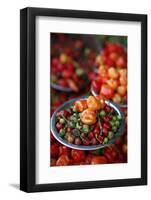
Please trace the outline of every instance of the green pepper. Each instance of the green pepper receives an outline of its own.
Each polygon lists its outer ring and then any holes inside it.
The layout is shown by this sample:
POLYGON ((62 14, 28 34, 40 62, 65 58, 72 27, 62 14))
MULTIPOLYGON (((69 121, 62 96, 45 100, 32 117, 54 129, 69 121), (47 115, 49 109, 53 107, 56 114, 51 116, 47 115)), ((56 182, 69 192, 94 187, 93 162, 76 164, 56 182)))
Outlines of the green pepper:
POLYGON ((108 139, 112 139, 114 135, 115 134, 111 131, 109 131, 108 134, 108 139))
POLYGON ((117 130, 117 126, 113 126, 112 129, 115 133, 117 130))
POLYGON ((83 69, 79 68, 76 69, 76 73, 78 76, 82 76, 84 73, 83 69))
POLYGON ((65 119, 64 118, 60 118, 59 122, 62 124, 65 124, 65 119))
POLYGON ((110 125, 113 127, 115 123, 113 122, 115 121, 110 121, 110 125))
POLYGON ((122 119, 122 116, 121 115, 117 115, 117 119, 120 120, 122 119))
POLYGON ((85 124, 84 124, 82 128, 82 130, 84 133, 88 133, 89 131, 89 126, 85 124))
POLYGON ((116 121, 117 119, 118 118, 114 115, 112 118, 113 121, 116 121))
POLYGON ((103 117, 106 115, 106 112, 103 110, 101 110, 99 114, 102 118, 103 117))
POLYGON ((115 124, 118 128, 120 124, 120 123, 117 119, 115 122, 115 124))
POLYGON ((105 137, 103 143, 103 144, 107 144, 108 143, 108 139, 109 138, 105 137))
POLYGON ((79 129, 83 128, 80 126, 78 122, 76 124, 76 128, 79 129))
POLYGON ((61 137, 65 137, 64 136, 66 132, 65 129, 60 129, 59 134, 60 132, 61 137))
POLYGON ((71 116, 70 119, 72 122, 77 123, 78 120, 77 117, 73 116, 71 116))
POLYGON ((68 127, 73 128, 75 128, 75 123, 72 121, 68 121, 68 127))

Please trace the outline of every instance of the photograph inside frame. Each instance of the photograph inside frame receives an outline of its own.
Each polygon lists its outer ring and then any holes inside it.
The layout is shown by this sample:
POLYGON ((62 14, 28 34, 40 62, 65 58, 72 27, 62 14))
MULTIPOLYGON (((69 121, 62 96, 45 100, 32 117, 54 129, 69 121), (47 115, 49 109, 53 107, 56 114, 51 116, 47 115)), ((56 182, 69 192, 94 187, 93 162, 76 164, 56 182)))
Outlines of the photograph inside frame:
POLYGON ((50 109, 50 167, 61 166, 83 165, 106 164, 127 163, 128 146, 127 143, 127 101, 128 89, 127 85, 128 80, 127 76, 128 72, 127 59, 127 36, 105 35, 76 34, 62 33, 50 33, 50 109))

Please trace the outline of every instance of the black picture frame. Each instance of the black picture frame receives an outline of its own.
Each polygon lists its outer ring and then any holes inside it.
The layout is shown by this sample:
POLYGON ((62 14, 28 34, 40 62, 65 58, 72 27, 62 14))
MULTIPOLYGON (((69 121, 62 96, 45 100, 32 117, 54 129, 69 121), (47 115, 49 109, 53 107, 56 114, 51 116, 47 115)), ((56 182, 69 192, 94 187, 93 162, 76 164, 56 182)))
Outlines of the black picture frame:
POLYGON ((118 13, 104 12, 84 11, 57 9, 39 8, 35 8, 29 7, 21 10, 20 13, 20 187, 21 191, 30 192, 55 191, 60 190, 86 189, 93 188, 118 187, 124 186, 145 185, 147 184, 147 15, 139 14, 132 14, 118 13), (77 182, 50 184, 35 184, 35 171, 36 167, 35 160, 35 152, 36 154, 35 145, 35 135, 36 137, 35 128, 35 103, 36 99, 35 92, 35 78, 36 80, 35 73, 36 69, 35 60, 35 20, 37 16, 49 16, 71 18, 75 18, 111 20, 137 22, 141 22, 141 91, 141 156, 141 178, 124 179, 116 180, 105 180, 95 181, 81 182, 77 182))

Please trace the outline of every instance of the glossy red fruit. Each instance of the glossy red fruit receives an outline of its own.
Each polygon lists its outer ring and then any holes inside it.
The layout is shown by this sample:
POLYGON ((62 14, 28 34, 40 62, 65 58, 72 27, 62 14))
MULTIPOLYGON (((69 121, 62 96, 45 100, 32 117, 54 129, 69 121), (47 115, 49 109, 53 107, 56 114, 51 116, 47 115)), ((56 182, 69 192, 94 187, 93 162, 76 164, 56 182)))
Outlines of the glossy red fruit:
POLYGON ((118 87, 117 90, 118 94, 123 97, 125 96, 127 91, 126 86, 122 86, 122 85, 118 87))
POLYGON ((110 124, 107 122, 106 121, 103 125, 103 128, 109 129, 110 128, 110 124))
POLYGON ((95 145, 99 144, 98 140, 95 138, 94 137, 91 141, 93 145, 95 145))
POLYGON ((83 145, 87 146, 91 143, 90 142, 88 138, 84 138, 82 141, 83 145))
POLYGON ((56 166, 56 159, 52 158, 51 157, 50 166, 56 166))
POLYGON ((96 76, 96 73, 94 72, 90 72, 89 71, 88 76, 90 80, 94 80, 96 76))
POLYGON ((100 95, 102 95, 108 99, 111 99, 113 97, 114 93, 115 92, 111 89, 112 88, 105 84, 103 85, 102 85, 100 93, 100 95))
POLYGON ((69 117, 70 116, 70 112, 69 112, 66 110, 60 110, 62 111, 58 112, 57 116, 60 117, 64 116, 65 117, 69 117))
POLYGON ((90 140, 94 138, 94 133, 92 132, 91 131, 88 135, 88 137, 90 140))
POLYGON ((108 59, 106 60, 106 64, 109 68, 110 67, 114 66, 114 61, 110 59, 108 59))
POLYGON ((69 156, 71 152, 71 149, 65 146, 59 146, 59 156, 63 155, 61 154, 68 155, 69 156))
POLYGON ((93 158, 92 156, 91 163, 92 164, 106 164, 108 162, 105 156, 94 156, 93 158))
POLYGON ((73 142, 77 145, 81 145, 82 144, 82 140, 78 137, 74 139, 76 140, 73 142))
POLYGON ((107 147, 105 148, 104 149, 104 154, 107 153, 111 153, 112 149, 111 147, 107 147))
POLYGON ((118 57, 118 53, 117 52, 113 52, 109 54, 109 59, 111 60, 115 63, 118 57))
POLYGON ((71 154, 71 156, 75 163, 76 161, 76 163, 84 161, 85 157, 85 152, 84 151, 72 149, 71 154))
POLYGON ((117 66, 122 68, 126 67, 126 63, 123 57, 122 56, 118 58, 116 62, 116 64, 117 66))
POLYGON ((111 111, 111 107, 107 106, 105 106, 104 110, 108 113, 111 111))
POLYGON ((72 56, 72 52, 70 47, 69 46, 65 46, 67 47, 64 47, 64 53, 69 56, 72 56))
POLYGON ((65 78, 70 78, 72 76, 72 72, 71 72, 67 69, 65 70, 63 70, 62 73, 62 77, 65 78))
POLYGON ((61 105, 61 101, 60 100, 56 100, 53 102, 53 106, 57 107, 61 105))
POLYGON ((60 96, 58 97, 60 97, 62 101, 65 101, 67 98, 67 94, 66 93, 62 93, 58 95, 60 96))
POLYGON ((93 89, 96 90, 94 91, 98 93, 100 90, 101 85, 97 80, 93 80, 92 83, 93 89))
POLYGON ((53 58, 52 61, 52 65, 53 67, 57 67, 57 66, 59 63, 59 59, 57 58, 53 58))
POLYGON ((114 160, 116 160, 118 156, 118 155, 116 151, 112 151, 111 154, 114 160))
POLYGON ((59 148, 58 144, 52 144, 51 147, 50 151, 51 155, 51 157, 57 157, 59 153, 59 148))
POLYGON ((118 158, 114 161, 117 163, 122 163, 127 161, 123 159, 125 158, 124 157, 123 154, 119 154, 118 158))
POLYGON ((59 85, 63 87, 68 87, 68 84, 65 79, 61 79, 59 80, 58 81, 59 85))
POLYGON ((117 80, 119 78, 119 74, 116 68, 112 67, 108 69, 108 76, 112 79, 117 80))
POLYGON ((110 153, 108 152, 104 152, 104 155, 107 159, 109 163, 113 163, 114 161, 114 159, 112 155, 111 156, 111 151, 110 153))
POLYGON ((99 135, 98 138, 101 143, 104 141, 104 135, 99 135))
POLYGON ((94 135, 97 134, 101 133, 100 132, 100 128, 98 127, 97 127, 93 130, 94 135))
POLYGON ((93 157, 93 155, 92 154, 88 154, 85 159, 85 163, 88 164, 90 164, 93 157))
POLYGON ((127 145, 125 144, 123 144, 122 149, 124 154, 127 154, 127 145))
POLYGON ((118 49, 118 45, 115 43, 111 43, 111 42, 107 44, 105 49, 109 52, 108 53, 116 52, 118 49))
POLYGON ((57 72, 61 72, 63 69, 63 65, 60 63, 59 62, 57 66, 56 69, 57 67, 57 72))
MULTIPOLYGON (((66 67, 68 71, 69 69, 70 73, 73 72, 74 68, 73 64, 72 63, 68 63, 67 62, 66 67)), ((73 74, 72 73, 72 75, 73 75, 73 74)))
POLYGON ((51 132, 50 135, 51 144, 55 143, 56 140, 55 139, 53 135, 52 134, 51 132))
POLYGON ((58 131, 63 128, 63 124, 62 124, 58 122, 56 125, 56 127, 58 131))
POLYGON ((121 138, 120 137, 116 139, 115 142, 116 145, 120 145, 121 143, 121 138))
POLYGON ((119 84, 119 80, 109 79, 105 82, 112 88, 110 89, 116 90, 116 88, 117 88, 119 84))
POLYGON ((123 47, 119 45, 118 46, 117 51, 118 55, 124 55, 125 53, 125 51, 123 47))
POLYGON ((104 122, 109 122, 110 120, 110 116, 104 116, 103 119, 104 122))
POLYGON ((56 162, 56 166, 66 166, 70 164, 70 160, 68 156, 66 155, 61 155, 56 162))
POLYGON ((77 74, 72 74, 72 79, 76 82, 78 82, 78 78, 77 74))
POLYGON ((107 128, 103 128, 103 132, 104 136, 108 136, 108 129, 107 128))

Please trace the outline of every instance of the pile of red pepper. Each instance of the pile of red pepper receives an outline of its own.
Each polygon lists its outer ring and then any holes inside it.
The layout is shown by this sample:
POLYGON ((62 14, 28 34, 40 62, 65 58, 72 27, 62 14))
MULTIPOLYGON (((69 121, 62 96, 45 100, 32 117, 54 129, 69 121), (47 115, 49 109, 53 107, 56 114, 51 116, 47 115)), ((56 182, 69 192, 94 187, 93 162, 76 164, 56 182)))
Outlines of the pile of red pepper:
POLYGON ((51 166, 60 166, 75 165, 79 165, 98 164, 117 163, 122 163, 127 162, 127 138, 126 131, 121 138, 117 139, 114 145, 110 145, 110 146, 103 149, 101 149, 90 151, 77 150, 69 148, 65 146, 64 146, 55 140, 52 134, 51 135, 51 148, 50 153, 51 151, 50 160, 51 160, 50 163, 51 166))

